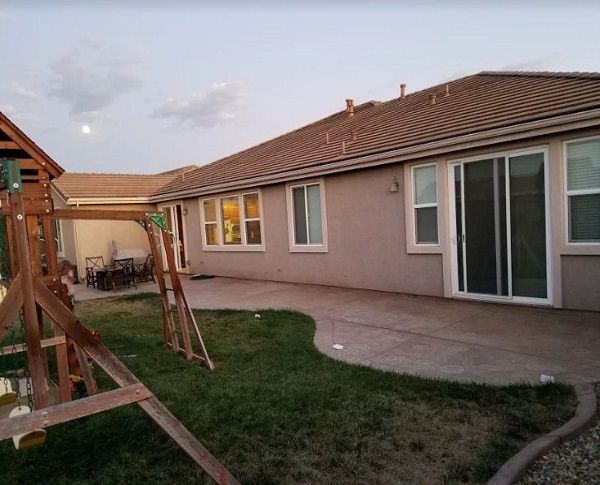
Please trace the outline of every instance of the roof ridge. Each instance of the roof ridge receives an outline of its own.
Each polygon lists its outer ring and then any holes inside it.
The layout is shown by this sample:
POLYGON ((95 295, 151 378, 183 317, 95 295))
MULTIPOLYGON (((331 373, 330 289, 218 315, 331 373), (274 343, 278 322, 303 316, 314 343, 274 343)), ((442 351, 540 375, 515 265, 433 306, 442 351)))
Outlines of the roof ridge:
POLYGON ((506 76, 534 77, 557 78, 584 79, 600 79, 600 72, 586 72, 574 71, 570 72, 562 71, 488 71, 482 71, 475 75, 480 76, 506 76))

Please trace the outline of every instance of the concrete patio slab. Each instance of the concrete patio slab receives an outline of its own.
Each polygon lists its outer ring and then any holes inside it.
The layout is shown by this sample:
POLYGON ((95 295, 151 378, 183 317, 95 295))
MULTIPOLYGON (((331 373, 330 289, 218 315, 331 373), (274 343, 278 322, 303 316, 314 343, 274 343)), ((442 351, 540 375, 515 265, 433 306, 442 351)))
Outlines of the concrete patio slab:
MULTIPOLYGON (((188 301, 193 308, 259 310, 268 308, 297 310, 311 315, 316 321, 315 345, 324 353, 339 360, 373 366, 381 369, 459 381, 503 385, 518 382, 539 383, 541 374, 553 375, 557 380, 573 384, 600 381, 600 313, 570 311, 453 300, 370 291, 217 277, 212 279, 194 280, 182 275, 182 283, 188 301), (343 350, 333 349, 334 344, 343 344, 343 350)), ((115 296, 112 292, 104 292, 78 285, 76 296, 80 299, 115 296)), ((159 292, 156 284, 139 284, 137 290, 121 290, 117 295, 143 291, 159 292)))

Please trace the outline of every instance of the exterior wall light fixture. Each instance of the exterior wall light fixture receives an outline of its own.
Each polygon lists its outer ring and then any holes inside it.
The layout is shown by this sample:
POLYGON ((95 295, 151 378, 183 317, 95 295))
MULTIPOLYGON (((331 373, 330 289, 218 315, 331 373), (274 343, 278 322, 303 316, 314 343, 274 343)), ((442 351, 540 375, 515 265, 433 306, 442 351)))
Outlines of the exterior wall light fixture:
POLYGON ((392 183, 389 188, 389 191, 392 193, 397 193, 399 189, 399 182, 396 176, 394 176, 392 182, 392 183))

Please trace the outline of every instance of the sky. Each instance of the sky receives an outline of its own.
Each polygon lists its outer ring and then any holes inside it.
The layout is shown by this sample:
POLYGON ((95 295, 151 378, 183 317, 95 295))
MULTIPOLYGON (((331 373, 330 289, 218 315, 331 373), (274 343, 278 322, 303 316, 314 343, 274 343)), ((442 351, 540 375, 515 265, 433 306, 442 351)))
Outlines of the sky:
POLYGON ((68 172, 153 174, 192 164, 201 165, 235 153, 344 109, 346 99, 353 99, 356 105, 372 100, 386 101, 399 96, 401 82, 406 84, 408 93, 482 71, 505 70, 552 71, 600 71, 600 2, 591 0, 549 1, 390 1, 180 0, 104 0, 3 0, 0 4, 0 29, 3 47, 0 74, 0 110, 68 172))

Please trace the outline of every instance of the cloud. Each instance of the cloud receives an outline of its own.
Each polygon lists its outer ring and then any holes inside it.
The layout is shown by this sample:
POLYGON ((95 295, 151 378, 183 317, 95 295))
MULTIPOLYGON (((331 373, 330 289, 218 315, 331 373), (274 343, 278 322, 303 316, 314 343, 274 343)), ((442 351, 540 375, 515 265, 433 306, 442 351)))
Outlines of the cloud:
POLYGON ((190 128, 208 128, 235 119, 239 111, 246 103, 243 83, 217 83, 205 92, 200 94, 194 93, 187 97, 179 98, 172 97, 167 99, 158 107, 154 111, 152 117, 174 119, 177 124, 190 128))
POLYGON ((143 76, 134 69, 135 61, 124 62, 119 60, 97 63, 92 67, 84 66, 76 53, 68 53, 51 65, 52 76, 48 90, 48 95, 58 98, 70 107, 69 114, 74 118, 84 115, 95 114, 111 105, 119 96, 135 90, 143 85, 143 76))
POLYGON ((40 95, 32 91, 25 88, 17 83, 13 83, 11 87, 14 94, 24 99, 31 100, 35 100, 40 98, 40 95))

